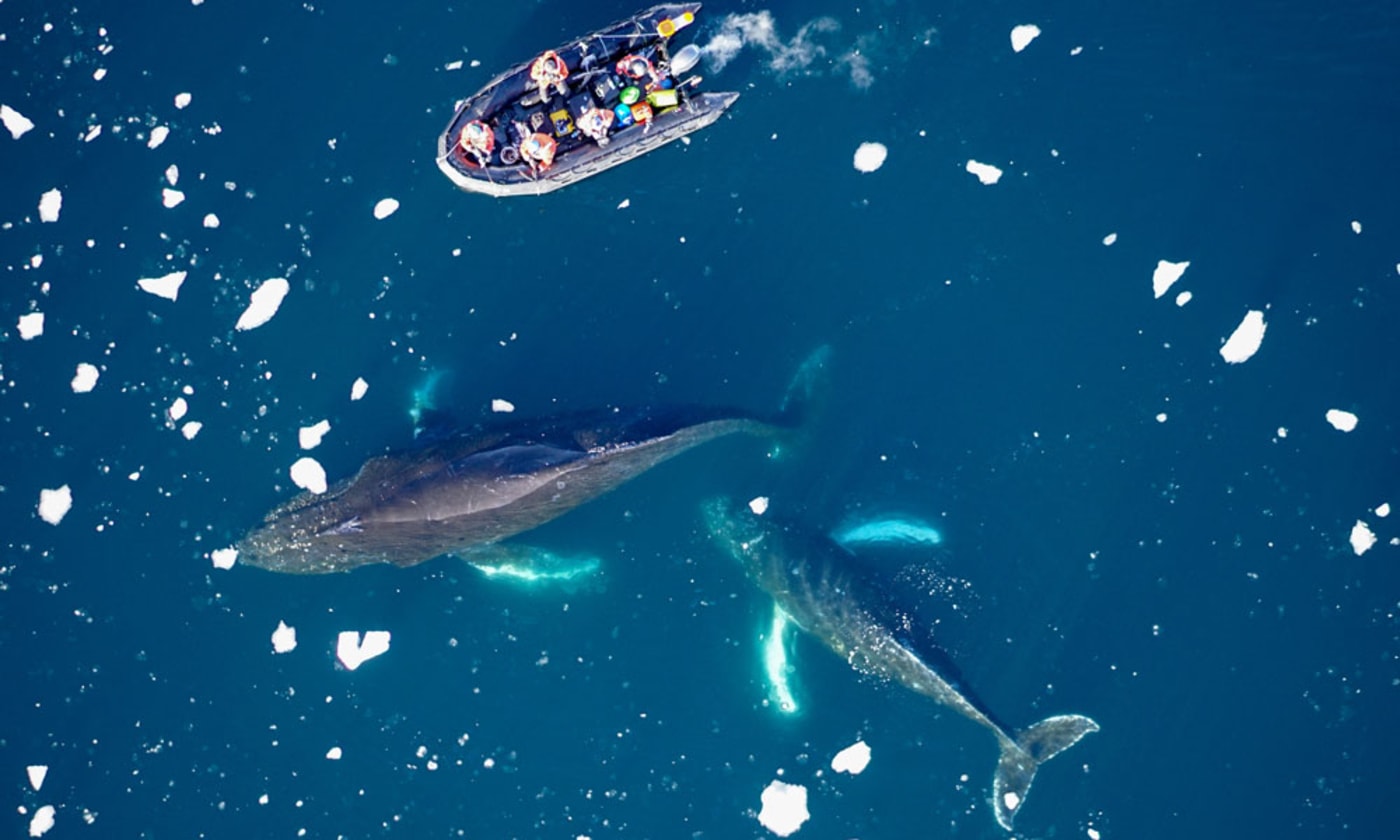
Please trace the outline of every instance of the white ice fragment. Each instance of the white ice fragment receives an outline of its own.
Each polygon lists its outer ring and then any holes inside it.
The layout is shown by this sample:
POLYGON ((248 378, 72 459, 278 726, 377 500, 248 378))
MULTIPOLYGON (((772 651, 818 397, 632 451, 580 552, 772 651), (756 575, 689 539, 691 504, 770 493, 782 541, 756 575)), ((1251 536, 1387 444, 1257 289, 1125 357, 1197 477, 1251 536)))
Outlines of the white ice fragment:
POLYGON ((55 818, 55 809, 53 805, 44 805, 36 811, 29 824, 28 832, 30 837, 41 837, 54 826, 55 818))
POLYGON ((167 414, 172 422, 178 422, 185 416, 188 410, 188 401, 183 397, 177 397, 167 410, 167 414))
POLYGON ((331 428, 329 421, 324 419, 309 427, 300 427, 299 432, 299 444, 302 449, 312 449, 320 445, 323 437, 331 428))
POLYGON ((173 163, 167 167, 164 174, 169 184, 173 187, 177 185, 179 178, 179 169, 177 165, 173 163))
POLYGON ((99 377, 99 371, 97 367, 89 363, 84 362, 77 365, 75 375, 71 382, 71 388, 74 393, 88 393, 94 389, 99 377))
POLYGON ((388 651, 390 646, 390 631, 366 631, 361 639, 361 634, 355 631, 343 631, 338 635, 337 657, 347 670, 355 670, 366 661, 379 656, 388 651))
POLYGON ((765 496, 757 496, 749 501, 748 505, 753 514, 761 516, 766 512, 769 506, 769 498, 765 496))
POLYGON ((512 413, 515 409, 514 404, 507 400, 498 398, 494 398, 491 403, 491 410, 496 413, 512 413))
POLYGON ((289 282, 283 278, 270 278, 262 283, 252 294, 249 305, 242 314, 235 325, 236 330, 244 331, 254 329, 267 323, 276 313, 289 289, 289 282))
POLYGON ((464 60, 455 60, 444 65, 444 69, 448 71, 453 71, 460 70, 464 64, 464 60))
POLYGON ((69 485, 65 484, 56 489, 41 489, 38 513, 41 519, 51 525, 58 525, 70 510, 72 505, 72 494, 69 485))
POLYGON ((1160 259, 1153 274, 1153 282, 1154 298, 1161 298, 1168 290, 1183 274, 1190 265, 1190 261, 1172 262, 1160 259))
POLYGON ((1266 324, 1263 311, 1250 310, 1218 352, 1227 363, 1234 364, 1242 363, 1252 357, 1260 347, 1266 331, 1266 324))
POLYGON ((1112 232, 1104 237, 1102 241, 1105 246, 1112 246, 1117 240, 1117 232, 1112 232))
POLYGON ((206 215, 203 220, 203 227, 211 229, 220 227, 220 220, 217 215, 211 212, 206 215))
POLYGON ((184 424, 181 428, 181 434, 188 440, 192 440, 199 433, 202 428, 202 422, 192 420, 184 424))
POLYGON ((1276 436, 1281 439, 1287 438, 1288 434, 1288 428, 1280 426, 1276 431, 1276 436))
POLYGON ((1156 421, 1160 423, 1164 423, 1167 421, 1168 417, 1167 413, 1163 412, 1159 412, 1155 417, 1156 421))
POLYGON ((616 210, 617 209, 621 210, 630 207, 630 198, 622 200, 617 206, 616 210))
POLYGON ((297 642, 295 628, 287 625, 284 621, 279 620, 279 624, 272 634, 271 639, 274 653, 281 654, 290 652, 295 649, 297 642))
POLYGON ((1010 34, 1010 39, 1013 50, 1018 53, 1024 49, 1041 34, 1040 28, 1033 24, 1022 24, 1014 27, 1010 34))
POLYGON ((1014 791, 1006 791, 1003 795, 1003 802, 1007 811, 1010 812, 1014 811, 1020 805, 1020 796, 1014 791))
POLYGON ((294 462, 290 469, 290 475, 296 486, 310 491, 315 494, 321 494, 327 491, 327 482, 324 468, 315 459, 308 457, 303 457, 294 462))
POLYGON ((13 139, 18 139, 34 127, 34 123, 8 105, 0 105, 0 121, 11 134, 13 139))
POLYGON ((183 109, 189 105, 192 99, 192 95, 187 92, 181 92, 174 97, 174 106, 178 109, 183 109))
POLYGON ((210 555, 213 567, 224 570, 231 569, 237 560, 238 552, 236 548, 229 547, 212 551, 210 555))
POLYGON ((100 135, 102 131, 102 126, 101 124, 90 126, 84 135, 83 140, 86 143, 90 142, 100 135))
POLYGON ((351 396, 351 401, 357 401, 363 398, 369 387, 367 381, 358 376, 352 385, 351 396))
POLYGON ((810 817, 807 805, 807 791, 804 786, 786 783, 775 779, 765 789, 761 795, 762 808, 757 818, 763 826, 780 837, 786 837, 796 832, 810 817))
POLYGON ((400 204, 398 200, 393 198, 384 198, 377 202, 373 210, 374 217, 378 220, 384 219, 396 212, 399 208, 400 204))
POLYGON ((325 758, 329 760, 341 760, 343 753, 342 748, 338 746, 334 746, 327 751, 325 758))
POLYGON ((871 750, 865 742, 861 740, 838 752, 831 762, 831 766, 834 771, 848 773, 856 775, 862 772, 868 765, 871 757, 871 750))
POLYGON ((167 126, 162 125, 152 128, 147 144, 149 149, 155 149, 164 143, 169 134, 170 130, 167 126))
POLYGON ((41 197, 38 207, 41 222, 52 223, 58 220, 62 204, 62 194, 59 189, 55 188, 45 192, 41 197))
POLYGON ((1391 511, 1390 503, 1383 503, 1376 507, 1374 512, 1378 517, 1383 518, 1388 517, 1391 511))
POLYGON ((162 203, 167 208, 173 208, 177 206, 185 200, 184 192, 167 187, 162 189, 162 203))
POLYGON ((26 768, 30 785, 33 791, 38 792, 41 788, 45 780, 49 768, 45 765, 31 765, 26 768))
POLYGON ((20 337, 27 341, 40 336, 43 332, 45 316, 42 312, 32 312, 18 318, 17 327, 20 337))
POLYGON ((1182 291, 1175 297, 1175 302, 1178 307, 1183 307, 1194 297, 1190 291, 1182 291))
POLYGON ((1362 233, 1362 226, 1361 222, 1357 220, 1353 220, 1350 224, 1351 228, 1354 233, 1358 235, 1362 233))
POLYGON ((176 271, 157 278, 143 278, 138 280, 138 287, 151 294, 173 301, 177 300, 179 290, 187 275, 187 271, 176 271))
POLYGON ((1091 840, 1101 840, 1101 835, 1099 831, 1093 827, 1089 827, 1086 831, 1087 837, 1091 840))
POLYGON ((1337 429, 1343 432, 1350 432, 1356 428, 1358 421, 1358 417, 1353 413, 1344 410, 1336 409, 1331 409, 1326 412, 1326 418, 1327 422, 1337 429))
POLYGON ((106 76, 107 72, 106 68, 98 67, 93 73, 92 78, 96 81, 100 81, 106 76))
POLYGON ((1366 523, 1358 519, 1351 530, 1349 540, 1354 553, 1358 556, 1362 555, 1376 544, 1377 538, 1366 523))
POLYGON ((862 142, 855 151, 853 159, 853 166, 862 173, 871 173, 881 168, 887 157, 888 151, 886 146, 877 142, 862 142))
POLYGON ((966 171, 976 176, 982 184, 987 185, 996 184, 1003 175, 1003 171, 999 168, 993 165, 979 162, 970 158, 966 164, 966 171))

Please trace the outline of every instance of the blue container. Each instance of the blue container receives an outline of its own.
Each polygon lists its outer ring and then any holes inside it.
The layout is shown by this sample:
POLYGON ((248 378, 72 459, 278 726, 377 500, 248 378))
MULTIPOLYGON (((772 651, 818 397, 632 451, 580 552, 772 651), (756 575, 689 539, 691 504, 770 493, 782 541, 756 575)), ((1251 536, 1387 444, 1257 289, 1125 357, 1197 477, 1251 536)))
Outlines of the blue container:
POLYGON ((614 112, 619 128, 630 126, 634 123, 634 119, 630 107, 624 104, 619 104, 614 108, 614 112))

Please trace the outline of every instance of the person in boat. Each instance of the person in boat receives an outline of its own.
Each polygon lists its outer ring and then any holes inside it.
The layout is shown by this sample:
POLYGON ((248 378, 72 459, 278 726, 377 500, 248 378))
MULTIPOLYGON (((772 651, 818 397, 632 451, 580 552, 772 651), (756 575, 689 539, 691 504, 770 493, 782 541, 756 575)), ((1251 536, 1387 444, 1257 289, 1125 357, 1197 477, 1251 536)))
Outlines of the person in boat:
POLYGON ((609 141, 608 132, 614 121, 614 114, 611 110, 593 107, 580 114, 577 124, 582 133, 596 142, 601 147, 607 145, 609 141))
POLYGON ((479 165, 483 166, 487 165, 494 150, 495 140, 494 134, 486 124, 479 120, 473 120, 464 125, 459 138, 459 145, 463 151, 473 156, 479 165))
POLYGON ((660 79, 651 60, 639 54, 628 54, 618 61, 615 68, 618 75, 625 77, 640 84, 644 79, 649 84, 659 83, 660 79))
POLYGON ((553 50, 548 50, 533 62, 530 71, 530 77, 538 85, 541 103, 547 101, 549 97, 549 91, 551 87, 555 87, 562 96, 568 96, 568 88, 565 80, 569 73, 567 66, 561 57, 553 50))
POLYGON ((522 140, 519 150, 521 158, 535 173, 542 173, 546 171, 552 166, 557 148, 557 144, 554 138, 544 133, 537 132, 528 135, 522 140))

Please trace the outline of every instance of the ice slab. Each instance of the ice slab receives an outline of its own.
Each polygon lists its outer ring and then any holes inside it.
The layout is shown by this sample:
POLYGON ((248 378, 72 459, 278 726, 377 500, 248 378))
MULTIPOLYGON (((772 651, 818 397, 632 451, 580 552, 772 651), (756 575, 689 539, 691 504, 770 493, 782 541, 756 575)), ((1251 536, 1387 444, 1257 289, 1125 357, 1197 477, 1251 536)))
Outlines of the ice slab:
POLYGON ((362 635, 356 631, 344 631, 339 634, 337 644, 337 657, 347 670, 355 670, 364 662, 383 654, 389 650, 391 635, 389 631, 367 631, 362 635))
POLYGON ((191 103, 192 99, 192 95, 187 92, 180 92, 173 98, 174 106, 178 109, 183 109, 191 103))
POLYGON ((377 202, 373 210, 374 217, 378 220, 384 219, 396 212, 399 208, 400 204, 398 200, 393 198, 384 198, 377 202))
POLYGON ((41 197, 38 207, 41 222, 50 223, 58 221, 62 205, 62 194, 59 189, 55 188, 45 192, 41 197))
POLYGON ((170 130, 167 126, 161 125, 153 128, 150 133, 147 144, 148 149, 154 149, 163 144, 168 137, 170 130))
POLYGON ((241 331, 251 330, 266 324, 276 313, 289 290, 289 282, 284 278, 270 278, 262 283, 252 294, 249 305, 242 314, 235 325, 235 329, 241 331))
POLYGON ((45 315, 41 312, 33 312, 20 316, 17 322, 17 327, 20 337, 27 342, 43 334, 45 315))
POLYGON ((279 620, 279 624, 272 634, 271 639, 274 653, 279 654, 288 653, 295 649, 297 642, 295 628, 289 626, 283 621, 279 620))
POLYGON ((100 373, 97 367, 89 363, 84 362, 77 365, 75 375, 71 382, 71 388, 74 393, 87 393, 93 390, 98 381, 100 373))
POLYGON ((41 489, 38 513, 42 520, 52 525, 58 525, 71 509, 72 505, 72 497, 71 488, 66 484, 56 489, 41 489))
POLYGON ((770 499, 765 496, 758 496, 748 501, 748 506, 754 515, 762 515, 768 510, 770 499))
POLYGON ((294 462, 290 469, 290 475, 294 483, 299 487, 310 491, 315 494, 321 494, 326 492, 327 486, 326 474, 323 467, 315 459, 308 457, 303 457, 294 462))
POLYGON ((237 549, 229 547, 212 551, 210 555, 213 566, 218 569, 227 570, 232 568, 235 564, 238 554, 237 549))
POLYGON ((831 761, 831 766, 834 771, 848 773, 855 775, 859 774, 868 766, 871 756, 871 750, 865 742, 861 740, 838 752, 831 761))
POLYGON ((358 401, 364 397, 369 387, 367 381, 362 378, 358 377, 352 384, 351 395, 351 401, 358 401))
POLYGON ((884 163, 888 154, 887 147, 877 142, 862 142, 855 151, 853 162, 855 168, 862 173, 870 173, 879 169, 884 163))
POLYGON ((491 403, 491 410, 496 413, 509 413, 514 412, 515 408, 514 404, 507 400, 499 398, 494 398, 491 403))
POLYGON ((38 792, 42 787, 49 769, 47 765, 31 765, 26 768, 29 782, 33 791, 38 792))
POLYGON ((765 828, 780 837, 787 837, 799 830, 810 817, 807 805, 807 791, 804 786, 786 783, 775 779, 763 792, 761 796, 762 807, 757 819, 765 828))
POLYGON ((1013 50, 1018 53, 1022 51, 1033 41, 1042 34, 1038 25, 1030 24, 1016 25, 1011 31, 1010 39, 1013 50))
POLYGON ((185 195, 182 191, 167 187, 162 189, 162 204, 167 208, 173 208, 182 203, 185 199, 185 195))
POLYGON ((1353 413, 1344 410, 1336 409, 1331 409, 1326 412, 1326 418, 1327 422, 1337 429, 1343 432, 1350 432, 1354 430, 1358 423, 1358 417, 1353 413))
POLYGON ((987 185, 997 184, 1004 172, 996 166, 969 159, 965 167, 966 171, 976 176, 982 184, 987 185))
POLYGON ((1234 364, 1242 363, 1252 357, 1259 350, 1266 331, 1266 324, 1263 311, 1250 310, 1218 352, 1227 363, 1234 364))
POLYGON ((53 827, 55 822, 55 807, 51 805, 44 805, 36 811, 29 824, 28 831, 30 837, 41 837, 53 827))
POLYGON ((1349 540, 1354 553, 1358 556, 1362 555, 1374 546, 1377 541, 1376 537, 1369 527, 1367 523, 1361 520, 1357 520, 1350 532, 1349 540))
POLYGON ((179 290, 187 275, 187 271, 176 271, 157 278, 142 278, 138 280, 138 287, 151 294, 173 301, 177 300, 179 290))
POLYGON ((14 109, 7 105, 0 105, 0 121, 11 134, 13 139, 17 140, 34 127, 34 123, 14 109))
POLYGON ((1161 298, 1182 275, 1190 265, 1190 261, 1174 262, 1160 259, 1153 274, 1153 282, 1154 298, 1161 298))
POLYGON ((331 428, 329 421, 324 419, 309 427, 300 427, 299 432, 299 444, 302 449, 312 449, 320 445, 323 437, 331 428))

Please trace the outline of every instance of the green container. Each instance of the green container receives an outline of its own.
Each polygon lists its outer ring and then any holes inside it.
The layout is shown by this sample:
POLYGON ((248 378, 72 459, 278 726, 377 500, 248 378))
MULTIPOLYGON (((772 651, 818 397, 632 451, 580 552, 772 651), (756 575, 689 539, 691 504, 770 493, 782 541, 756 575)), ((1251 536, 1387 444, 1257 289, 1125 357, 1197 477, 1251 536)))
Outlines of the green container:
POLYGON ((622 89, 620 96, 621 102, 629 106, 638 102, 641 98, 641 92, 639 88, 635 86, 629 86, 622 89))

